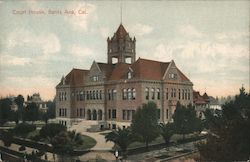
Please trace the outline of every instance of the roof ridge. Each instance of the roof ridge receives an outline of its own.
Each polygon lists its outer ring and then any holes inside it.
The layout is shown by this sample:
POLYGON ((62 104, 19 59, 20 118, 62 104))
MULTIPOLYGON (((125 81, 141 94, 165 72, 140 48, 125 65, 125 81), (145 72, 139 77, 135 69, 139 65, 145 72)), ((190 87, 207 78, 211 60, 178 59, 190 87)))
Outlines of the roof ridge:
POLYGON ((151 61, 151 62, 164 63, 170 63, 172 61, 168 62, 165 62, 153 60, 142 58, 141 57, 137 60, 151 61))

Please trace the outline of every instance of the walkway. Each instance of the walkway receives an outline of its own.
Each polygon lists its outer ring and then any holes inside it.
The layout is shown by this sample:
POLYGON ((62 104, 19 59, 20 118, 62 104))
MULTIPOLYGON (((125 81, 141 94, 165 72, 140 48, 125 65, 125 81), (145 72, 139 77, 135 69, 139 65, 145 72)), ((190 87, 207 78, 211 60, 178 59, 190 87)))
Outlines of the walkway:
POLYGON ((93 151, 108 151, 113 149, 111 148, 115 145, 114 144, 113 142, 106 142, 105 137, 106 136, 99 134, 102 133, 108 132, 110 131, 96 132, 87 132, 87 128, 88 128, 94 123, 89 122, 89 123, 85 121, 79 123, 75 125, 74 125, 69 129, 71 130, 75 130, 83 135, 86 135, 91 137, 95 139, 97 143, 96 144, 93 148, 90 149, 93 151))

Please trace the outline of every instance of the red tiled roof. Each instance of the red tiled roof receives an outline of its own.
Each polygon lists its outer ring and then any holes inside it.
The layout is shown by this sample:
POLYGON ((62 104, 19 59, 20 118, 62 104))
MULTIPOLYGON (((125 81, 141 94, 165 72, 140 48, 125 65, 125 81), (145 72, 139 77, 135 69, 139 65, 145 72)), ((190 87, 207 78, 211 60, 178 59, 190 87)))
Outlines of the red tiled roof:
POLYGON ((130 65, 125 63, 117 63, 114 68, 114 70, 113 70, 109 79, 110 80, 117 80, 124 79, 124 76, 126 72, 127 72, 129 67, 130 67, 130 65))
POLYGON ((126 75, 129 69, 129 66, 133 71, 133 79, 137 79, 156 80, 161 80, 169 64, 169 62, 161 62, 150 60, 143 59, 139 58, 137 61, 130 65, 131 64, 120 63, 116 64, 110 78, 110 80, 115 80, 126 79, 126 75))
POLYGON ((193 91, 193 100, 195 104, 205 104, 209 102, 209 100, 208 100, 203 97, 205 95, 201 96, 199 92, 200 91, 193 91))
POLYGON ((100 69, 104 74, 107 79, 109 78, 112 72, 115 65, 111 64, 103 63, 97 63, 100 69))
MULTIPOLYGON (((84 81, 89 71, 89 70, 76 69, 72 69, 70 73, 66 75, 68 76, 65 77, 65 85, 83 85, 84 83, 84 81)), ((61 85, 62 85, 62 81, 58 84, 61 85)))
POLYGON ((169 62, 160 62, 151 60, 143 59, 139 58, 135 63, 133 63, 131 67, 134 71, 134 78, 139 79, 157 80, 161 80, 162 79, 165 72, 169 64, 169 62))

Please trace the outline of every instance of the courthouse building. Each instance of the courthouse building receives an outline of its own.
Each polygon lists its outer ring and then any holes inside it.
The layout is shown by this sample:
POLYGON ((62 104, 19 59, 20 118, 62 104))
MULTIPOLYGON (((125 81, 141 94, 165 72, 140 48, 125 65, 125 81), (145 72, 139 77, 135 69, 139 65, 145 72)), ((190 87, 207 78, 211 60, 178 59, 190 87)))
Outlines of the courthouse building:
POLYGON ((131 37, 122 24, 117 29, 112 38, 107 37, 107 63, 102 63, 94 61, 89 69, 72 69, 66 76, 62 78, 60 82, 56 87, 56 116, 58 121, 65 125, 70 126, 78 121, 95 124, 99 129, 108 128, 126 127, 130 125, 133 115, 138 107, 145 103, 152 101, 157 104, 159 115, 159 122, 168 122, 172 120, 172 116, 175 110, 176 104, 179 100, 180 104, 187 105, 193 102, 193 84, 181 71, 176 65, 174 61, 162 60, 162 62, 140 58, 136 59, 136 39, 131 37))

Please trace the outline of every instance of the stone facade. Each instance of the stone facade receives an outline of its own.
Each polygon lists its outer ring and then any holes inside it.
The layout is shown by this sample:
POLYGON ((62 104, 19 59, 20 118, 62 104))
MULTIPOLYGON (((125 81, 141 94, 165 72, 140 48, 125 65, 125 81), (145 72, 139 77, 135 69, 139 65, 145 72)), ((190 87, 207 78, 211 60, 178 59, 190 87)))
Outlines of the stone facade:
POLYGON ((70 126, 75 122, 80 120, 95 121, 99 128, 109 128, 114 129, 118 127, 126 127, 130 125, 133 115, 138 107, 147 102, 152 101, 156 103, 159 110, 159 122, 170 122, 178 101, 184 105, 193 104, 193 84, 178 68, 173 60, 169 62, 161 62, 150 60, 140 58, 136 60, 135 38, 132 39, 121 24, 112 38, 108 38, 108 42, 107 63, 99 63, 94 61, 89 70, 73 69, 67 76, 62 78, 60 83, 56 86, 56 116, 60 123, 70 126), (113 62, 113 58, 117 58, 117 62, 113 62), (131 61, 126 61, 128 57, 131 61))

